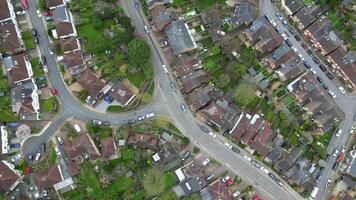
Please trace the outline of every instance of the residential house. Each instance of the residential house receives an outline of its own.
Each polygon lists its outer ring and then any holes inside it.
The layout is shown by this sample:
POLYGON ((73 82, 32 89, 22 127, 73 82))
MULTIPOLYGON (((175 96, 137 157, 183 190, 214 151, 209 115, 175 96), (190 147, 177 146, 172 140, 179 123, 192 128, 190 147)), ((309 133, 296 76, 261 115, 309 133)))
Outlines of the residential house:
POLYGON ((43 169, 35 173, 34 174, 34 178, 36 185, 40 191, 41 190, 48 189, 52 187, 56 184, 64 180, 61 167, 59 164, 45 169, 43 169))
POLYGON ((323 113, 320 115, 316 115, 314 121, 319 128, 323 131, 326 132, 330 130, 333 126, 334 124, 342 119, 344 115, 340 109, 339 107, 333 106, 333 107, 325 109, 326 110, 322 110, 318 113, 323 113))
POLYGON ((15 169, 15 166, 7 161, 3 160, 1 160, 0 163, 0 191, 4 192, 11 191, 20 183, 22 177, 21 176, 19 171, 15 169))
POLYGON ((290 92, 294 92, 293 93, 296 98, 296 100, 302 103, 303 102, 311 97, 315 91, 321 92, 321 90, 319 86, 317 86, 316 81, 316 80, 310 72, 308 72, 299 77, 288 85, 287 87, 290 92))
POLYGON ((208 186, 207 189, 209 193, 213 200, 214 199, 225 200, 229 200, 233 199, 231 193, 228 189, 226 185, 220 180, 222 179, 219 179, 215 181, 208 186))
POLYGON ((269 123, 265 121, 263 124, 261 129, 254 139, 250 146, 253 149, 260 155, 263 157, 267 157, 269 153, 273 150, 273 140, 276 135, 276 134, 271 128, 270 130, 270 125, 269 123))
POLYGON ((109 90, 108 95, 109 95, 119 103, 120 103, 120 105, 124 107, 128 105, 135 97, 136 95, 133 90, 131 90, 123 81, 119 81, 109 90))
POLYGON ((152 135, 144 134, 140 134, 132 132, 130 132, 128 137, 127 140, 127 144, 132 146, 136 146, 141 148, 148 149, 156 151, 158 148, 158 143, 159 139, 156 136, 152 135))
POLYGON ((59 44, 60 44, 61 51, 65 54, 75 51, 81 50, 81 46, 79 40, 77 38, 73 37, 68 37, 70 38, 62 39, 61 39, 59 44))
POLYGON ((63 59, 63 63, 65 68, 67 69, 71 69, 72 71, 72 73, 77 69, 82 66, 83 66, 83 56, 81 51, 74 51, 76 52, 72 52, 65 54, 64 53, 63 59))
POLYGON ((279 78, 283 81, 288 81, 294 79, 300 75, 301 73, 305 71, 305 67, 303 63, 304 62, 301 62, 299 57, 296 57, 291 59, 284 64, 282 64, 280 68, 274 72, 279 76, 279 78))
POLYGON ((98 99, 102 97, 103 95, 103 90, 105 86, 105 83, 93 72, 90 69, 86 68, 81 72, 77 74, 76 75, 75 77, 77 81, 86 91, 88 95, 86 101, 92 105, 96 103, 98 99))
POLYGON ((156 32, 160 32, 164 30, 171 22, 172 20, 171 16, 172 14, 172 10, 166 9, 165 6, 159 6, 150 11, 153 23, 153 28, 156 32))
POLYGON ((11 20, 12 21, 16 21, 16 14, 15 16, 13 5, 12 5, 10 0, 2 0, 0 3, 0 23, 11 20))
POLYGON ((204 87, 200 87, 196 89, 188 95, 188 101, 191 106, 193 110, 198 110, 204 107, 209 104, 212 100, 212 99, 209 94, 209 91, 213 89, 212 86, 208 85, 204 87))
POLYGON ((186 196, 190 195, 191 193, 200 191, 200 189, 199 182, 195 179, 190 179, 180 183, 172 189, 175 194, 179 197, 186 196))
POLYGON ((313 46, 318 49, 323 56, 325 56, 329 54, 339 47, 343 45, 343 42, 339 34, 333 27, 331 23, 328 19, 324 18, 318 20, 311 25, 309 27, 305 29, 304 34, 313 46))
POLYGON ((214 43, 218 41, 222 35, 219 35, 217 31, 222 30, 222 21, 220 17, 219 13, 215 7, 213 7, 211 8, 202 10, 200 13, 200 17, 203 24, 200 26, 205 28, 203 29, 206 30, 207 30, 209 35, 213 42, 214 43))
POLYGON ((21 39, 21 35, 20 32, 17 27, 14 23, 10 21, 5 21, 7 22, 1 22, 0 25, 0 52, 5 52, 8 54, 14 54, 19 52, 23 50, 23 43, 21 39))
POLYGON ((203 172, 201 169, 201 164, 196 161, 194 161, 188 164, 183 168, 183 172, 185 173, 186 177, 190 178, 191 179, 195 179, 198 184, 198 189, 199 191, 207 185, 207 183, 203 172))
POLYGON ((34 83, 33 79, 30 80, 24 81, 20 83, 15 87, 14 86, 11 90, 12 110, 12 111, 23 120, 39 120, 40 118, 40 113, 39 111, 40 109, 38 93, 36 84, 34 83))
POLYGON ((336 71, 337 75, 343 80, 344 80, 348 88, 355 90, 356 88, 356 53, 355 51, 351 51, 347 52, 346 48, 342 46, 337 49, 328 55, 326 57, 327 61, 331 64, 332 68, 336 71))
POLYGON ((55 22, 55 30, 52 31, 53 37, 61 39, 71 37, 76 37, 77 35, 76 30, 74 26, 71 22, 64 22, 58 21, 60 22, 55 22))
POLYGON ((180 20, 176 21, 173 21, 166 27, 165 32, 168 39, 168 42, 173 51, 174 54, 177 55, 190 51, 191 51, 197 48, 197 45, 190 31, 188 26, 184 21, 180 20))
POLYGON ((101 142, 101 155, 106 159, 110 160, 115 159, 119 157, 118 153, 118 149, 116 145, 116 143, 113 137, 106 137, 108 138, 101 139, 100 144, 101 142))
POLYGON ((64 0, 45 0, 45 2, 48 8, 51 9, 51 10, 56 8, 57 7, 65 5, 65 4, 64 0))
POLYGON ((14 85, 27 80, 30 80, 33 74, 32 67, 30 62, 25 54, 18 54, 3 58, 3 63, 6 71, 7 77, 8 75, 9 84, 14 85))
POLYGON ((305 5, 303 1, 304 0, 282 0, 281 3, 282 4, 281 7, 288 15, 293 15, 303 8, 305 5))
POLYGON ((0 158, 4 155, 8 154, 10 150, 10 147, 8 139, 8 134, 6 126, 0 126, 0 143, 1 141, 0 146, 0 158))
POLYGON ((168 4, 173 3, 173 0, 146 0, 146 3, 148 7, 148 9, 152 10, 153 9, 159 6, 162 6, 168 4))
POLYGON ((296 23, 296 27, 300 30, 304 30, 317 20, 325 11, 325 9, 323 9, 320 7, 314 4, 309 4, 305 6, 295 14, 292 18, 295 23, 296 23))
POLYGON ((273 166, 276 171, 281 174, 285 174, 288 170, 290 170, 297 159, 301 154, 301 151, 297 148, 294 147, 288 151, 284 149, 283 149, 281 159, 274 164, 274 166, 273 166))
POLYGON ((235 27, 235 28, 240 29, 244 28, 248 26, 255 20, 257 13, 258 1, 256 0, 237 0, 234 6, 235 6, 234 10, 229 18, 230 23, 235 27))
POLYGON ((258 133, 260 129, 263 122, 263 119, 258 114, 254 114, 251 119, 241 139, 241 143, 245 145, 249 145, 252 141, 253 139, 258 133))
POLYGON ((286 63, 290 60, 294 59, 298 57, 296 53, 285 43, 284 43, 276 49, 270 54, 266 57, 264 59, 269 65, 272 69, 275 69, 286 63))
POLYGON ((227 100, 225 99, 218 99, 217 101, 213 102, 207 106, 200 110, 199 115, 201 115, 207 121, 211 123, 225 131, 233 128, 237 122, 239 116, 241 111, 233 104, 227 100))
POLYGON ((62 146, 63 150, 65 154, 69 159, 70 160, 80 160, 80 158, 88 159, 91 160, 95 160, 100 157, 100 153, 90 135, 86 134, 80 134, 80 135, 73 139, 73 141, 66 141, 62 146))
POLYGON ((201 70, 197 70, 199 71, 194 71, 188 74, 186 74, 180 77, 180 78, 178 81, 179 86, 181 87, 184 93, 189 93, 193 91, 195 89, 199 87, 203 84, 208 82, 209 80, 208 74, 205 71, 201 70))
POLYGON ((273 143, 273 148, 272 152, 268 154, 268 156, 264 159, 266 162, 274 164, 275 163, 280 159, 282 152, 282 146, 284 142, 283 136, 279 135, 278 135, 274 138, 273 143))
POLYGON ((286 177, 288 177, 288 182, 292 183, 290 184, 295 184, 299 186, 303 186, 305 183, 309 181, 310 175, 309 170, 311 166, 311 164, 309 160, 308 160, 304 157, 300 156, 296 161, 292 168, 290 169, 285 173, 286 177))
POLYGON ((177 64, 172 67, 172 73, 177 77, 179 77, 190 73, 194 71, 202 68, 202 61, 199 59, 195 57, 190 57, 184 54, 179 57, 178 58, 177 64))

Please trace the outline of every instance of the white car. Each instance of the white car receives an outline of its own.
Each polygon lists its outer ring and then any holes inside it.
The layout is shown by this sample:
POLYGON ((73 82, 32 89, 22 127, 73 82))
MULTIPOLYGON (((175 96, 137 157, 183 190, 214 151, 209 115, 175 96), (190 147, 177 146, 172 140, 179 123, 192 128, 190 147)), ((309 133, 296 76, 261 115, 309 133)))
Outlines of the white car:
POLYGON ((59 145, 61 145, 65 142, 61 139, 61 137, 58 136, 57 138, 59 145))
POLYGON ((153 112, 149 113, 147 113, 146 116, 147 119, 155 116, 155 113, 153 112))
POLYGON ((344 144, 341 148, 341 152, 344 153, 346 152, 346 146, 344 144))
POLYGON ((145 24, 144 29, 146 33, 147 34, 151 33, 150 32, 149 28, 148 28, 145 24))
POLYGON ((349 134, 353 134, 353 133, 355 130, 355 126, 354 125, 350 127, 349 134))
POLYGON ((303 58, 302 54, 298 54, 299 58, 303 61, 304 61, 304 56, 303 58))
POLYGON ((42 17, 42 15, 40 11, 39 10, 35 11, 37 12, 38 17, 42 17))
POLYGON ((310 70, 315 76, 317 74, 315 70, 312 68, 310 68, 310 70))
POLYGON ((221 30, 217 30, 217 34, 221 36, 225 36, 227 34, 225 32, 221 30))
POLYGON ((275 28, 277 25, 277 23, 273 20, 271 20, 270 22, 275 28))
POLYGON ((326 187, 329 187, 331 184, 331 180, 329 178, 326 183, 326 187))
POLYGON ((210 159, 208 158, 202 162, 202 165, 205 166, 210 162, 210 159))
POLYGON ((284 33, 281 34, 281 35, 284 40, 287 40, 288 38, 286 34, 284 33))
POLYGON ((336 94, 331 90, 329 90, 328 93, 334 98, 336 98, 336 94))
POLYGON ((11 158, 11 162, 13 162, 13 163, 19 160, 20 160, 21 156, 21 154, 19 154, 15 155, 15 156, 11 158))
POLYGON ((52 55, 53 55, 53 52, 51 48, 48 48, 49 53, 52 55))
POLYGON ((165 73, 168 73, 168 69, 167 69, 166 65, 162 65, 162 67, 165 73))
POLYGON ((263 172, 267 174, 270 173, 269 170, 262 166, 260 167, 262 168, 260 168, 263 172))
POLYGON ((214 132, 209 132, 209 135, 213 137, 214 138, 216 138, 216 134, 212 133, 214 132))
POLYGON ((146 120, 146 116, 141 116, 137 119, 140 121, 144 120, 145 118, 146 120))
POLYGON ((292 49, 296 54, 298 52, 297 48, 293 46, 292 49))
POLYGON ((38 161, 41 156, 41 153, 39 152, 36 154, 35 161, 38 161))
POLYGON ((227 142, 225 142, 224 145, 231 149, 232 147, 232 145, 231 145, 227 142))
POLYGON ((337 134, 336 132, 336 137, 340 137, 342 134, 342 130, 338 130, 337 134))
POLYGON ((338 87, 339 91, 343 94, 347 93, 346 92, 344 88, 342 87, 338 87))
POLYGON ((164 41, 160 43, 160 47, 164 47, 164 46, 168 45, 168 42, 166 41, 164 41))
POLYGON ((335 157, 339 154, 339 150, 336 148, 335 148, 332 155, 335 157))
POLYGON ((55 148, 55 151, 57 155, 57 157, 61 157, 62 156, 60 151, 57 145, 55 148))
POLYGON ((229 181, 230 177, 227 175, 221 180, 225 183, 228 179, 229 181))
POLYGON ((244 154, 244 158, 249 161, 251 161, 251 158, 249 156, 245 155, 244 154))
POLYGON ((43 65, 42 67, 44 72, 47 73, 48 73, 48 69, 46 65, 43 65))
POLYGON ((241 194, 240 191, 237 191, 233 193, 233 197, 237 197, 241 194))

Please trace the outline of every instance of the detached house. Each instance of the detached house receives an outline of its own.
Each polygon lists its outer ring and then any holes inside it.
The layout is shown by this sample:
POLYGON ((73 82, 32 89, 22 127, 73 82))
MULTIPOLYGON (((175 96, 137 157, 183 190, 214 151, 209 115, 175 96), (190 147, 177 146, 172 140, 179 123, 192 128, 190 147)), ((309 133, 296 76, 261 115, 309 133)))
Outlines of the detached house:
POLYGON ((235 28, 239 29, 244 28, 250 25, 256 17, 257 11, 258 1, 254 0, 237 0, 235 4, 235 8, 230 17, 230 22, 235 28))
POLYGON ((136 146, 141 148, 148 149, 156 151, 158 148, 159 139, 156 136, 152 135, 144 134, 140 134, 132 132, 130 132, 127 140, 127 144, 132 146, 136 146))
POLYGON ((69 142, 65 142, 62 146, 63 150, 68 158, 71 160, 81 160, 82 158, 92 160, 92 161, 97 159, 100 157, 100 153, 90 135, 86 134, 80 134, 80 135, 75 138, 74 138, 73 142, 67 141, 69 142))
POLYGON ((70 38, 62 39, 61 39, 59 44, 60 44, 61 51, 65 54, 75 51, 81 50, 81 46, 79 40, 77 38, 73 37, 68 37, 70 38))
POLYGON ((296 160, 296 161, 293 167, 286 172, 285 175, 288 179, 288 182, 292 183, 290 184, 295 184, 299 186, 303 186, 304 185, 309 181, 310 177, 309 168, 310 170, 311 165, 310 161, 305 158, 301 156, 296 160))
POLYGON ((159 6, 151 10, 151 15, 153 19, 153 28, 156 32, 160 32, 164 30, 171 22, 172 20, 171 18, 172 12, 171 10, 167 10, 164 6, 159 6))
POLYGON ((53 13, 54 22, 55 26, 55 30, 52 30, 53 37, 62 39, 64 38, 73 37, 77 36, 76 29, 74 23, 73 17, 70 11, 63 5, 62 6, 58 6, 54 8, 53 13))
POLYGON ((23 81, 30 80, 33 74, 31 63, 29 61, 27 56, 23 54, 17 54, 4 58, 3 63, 8 77, 9 83, 10 84, 15 85, 23 81))
POLYGON ((18 185, 21 180, 21 176, 18 170, 16 170, 14 165, 4 160, 1 160, 0 163, 0 191, 6 192, 11 191, 18 185))
POLYGON ((176 21, 174 21, 170 23, 171 24, 167 26, 165 30, 166 35, 168 38, 168 42, 173 51, 174 55, 178 55, 187 52, 191 51, 197 48, 198 47, 190 31, 188 26, 184 21, 180 20, 176 21))
POLYGON ((88 95, 86 99, 86 101, 92 105, 93 105, 104 95, 103 90, 105 86, 105 82, 100 79, 96 74, 89 69, 87 68, 86 68, 81 72, 79 73, 75 76, 78 83, 86 90, 88 95))
POLYGON ((61 167, 60 165, 56 165, 45 169, 41 170, 37 172, 34 174, 34 178, 36 185, 39 189, 40 190, 48 189, 52 187, 56 184, 61 182, 64 180, 61 167))
POLYGON ((128 105, 135 97, 136 95, 134 91, 122 81, 118 81, 110 90, 108 93, 108 95, 109 95, 119 103, 120 103, 120 105, 124 107, 128 105))
POLYGON ((304 4, 303 0, 282 0, 281 3, 282 4, 281 7, 288 15, 293 15, 303 8, 305 4, 304 4))
POLYGON ((66 69, 70 69, 72 74, 77 72, 75 70, 83 66, 84 62, 83 60, 83 56, 81 51, 74 51, 76 52, 71 52, 64 55, 63 58, 64 66, 66 69))
POLYGON ((116 145, 115 141, 113 137, 107 137, 109 138, 101 139, 100 144, 101 142, 101 154, 105 159, 110 160, 115 159, 119 157, 118 154, 118 149, 116 145))
MULTIPOLYGON (((215 181, 214 182, 207 186, 207 191, 205 191, 205 192, 209 193, 204 195, 206 195, 210 196, 210 199, 227 200, 231 200, 233 199, 232 196, 231 192, 230 192, 225 183, 223 183, 221 179, 219 179, 215 181)), ((204 190, 203 192, 202 190, 203 194, 204 194, 204 190)))

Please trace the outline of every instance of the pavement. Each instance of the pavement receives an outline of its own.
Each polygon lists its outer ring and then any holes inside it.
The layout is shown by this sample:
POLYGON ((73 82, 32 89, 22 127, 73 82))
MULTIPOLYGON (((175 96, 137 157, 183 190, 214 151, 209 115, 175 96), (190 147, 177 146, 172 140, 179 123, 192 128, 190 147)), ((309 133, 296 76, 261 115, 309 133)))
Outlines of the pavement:
MULTIPOLYGON (((189 110, 186 114, 181 110, 180 105, 184 104, 184 99, 180 91, 173 92, 170 87, 170 82, 176 82, 171 74, 165 74, 162 68, 163 62, 168 66, 163 54, 155 37, 151 34, 146 34, 144 30, 144 23, 148 24, 147 19, 135 8, 132 0, 120 1, 126 13, 127 13, 136 29, 136 34, 146 41, 151 48, 152 52, 151 62, 154 70, 156 87, 153 100, 150 104, 144 107, 140 107, 134 111, 117 114, 105 113, 98 112, 88 106, 81 104, 68 90, 63 80, 57 64, 55 55, 51 55, 48 50, 50 43, 42 19, 37 16, 36 9, 36 1, 31 1, 27 14, 32 27, 36 28, 40 36, 38 45, 41 55, 46 56, 49 70, 48 76, 51 83, 58 91, 57 98, 60 104, 61 109, 59 114, 54 118, 49 126, 41 135, 37 136, 31 137, 25 141, 22 146, 22 154, 27 157, 28 155, 36 153, 41 144, 47 142, 64 123, 69 117, 74 117, 84 121, 89 121, 93 119, 99 119, 104 121, 108 121, 115 126, 125 125, 129 119, 136 119, 140 116, 153 111, 159 116, 165 116, 171 119, 174 124, 196 145, 208 153, 215 159, 243 178, 250 180, 258 190, 267 194, 272 199, 290 200, 297 199, 303 199, 293 189, 286 184, 282 187, 269 178, 267 174, 251 165, 250 162, 243 158, 243 149, 241 155, 232 151, 219 140, 228 141, 220 135, 214 138, 201 131, 200 126, 202 125, 193 115, 189 110)), ((337 100, 341 99, 340 101, 342 105, 352 106, 352 98, 340 94, 336 88, 335 92, 338 96, 337 100)), ((350 125, 350 118, 346 117, 346 122, 340 126, 346 131, 346 127, 350 125)), ((344 141, 339 141, 334 145, 339 145, 344 141)), ((350 111, 356 111, 353 107, 350 107, 350 111)), ((341 137, 337 140, 345 139, 346 141, 346 137, 341 137)), ((334 90, 337 86, 330 85, 334 90)), ((353 113, 349 112, 347 116, 353 113)))

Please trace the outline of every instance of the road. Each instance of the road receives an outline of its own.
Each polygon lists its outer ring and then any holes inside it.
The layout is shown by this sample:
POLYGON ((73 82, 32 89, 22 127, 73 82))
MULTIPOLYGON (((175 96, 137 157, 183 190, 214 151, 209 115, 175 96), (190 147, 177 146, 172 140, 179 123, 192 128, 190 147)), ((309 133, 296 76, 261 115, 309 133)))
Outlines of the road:
MULTIPOLYGON (((298 42, 292 35, 289 39, 293 45, 304 58, 312 67, 316 71, 317 75, 321 77, 328 86, 336 95, 335 102, 340 108, 344 112, 345 116, 339 127, 343 132, 342 137, 333 137, 328 147, 327 151, 330 156, 335 148, 341 149, 341 145, 346 145, 348 140, 350 136, 349 131, 350 128, 354 122, 354 118, 356 111, 356 96, 343 94, 339 91, 338 86, 334 81, 330 80, 322 70, 313 61, 311 56, 305 51, 301 45, 301 42, 298 42)), ((326 181, 332 177, 333 173, 332 167, 337 157, 331 157, 330 161, 326 164, 322 178, 322 179, 317 186, 319 189, 318 193, 315 199, 324 199, 329 191, 329 188, 326 187, 326 181)), ((261 1, 260 8, 262 12, 270 17, 277 22, 277 26, 284 31, 288 32, 287 28, 283 25, 281 21, 276 18, 275 13, 277 12, 282 13, 284 12, 279 11, 275 4, 270 1, 261 1)), ((324 66, 328 66, 323 61, 319 59, 324 66)), ((327 95, 331 98, 326 91, 324 95, 327 95)), ((299 35, 302 40, 303 42, 303 37, 299 35)))

